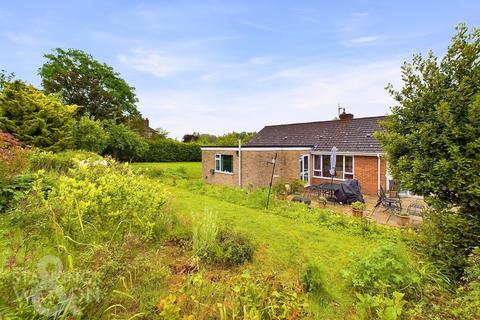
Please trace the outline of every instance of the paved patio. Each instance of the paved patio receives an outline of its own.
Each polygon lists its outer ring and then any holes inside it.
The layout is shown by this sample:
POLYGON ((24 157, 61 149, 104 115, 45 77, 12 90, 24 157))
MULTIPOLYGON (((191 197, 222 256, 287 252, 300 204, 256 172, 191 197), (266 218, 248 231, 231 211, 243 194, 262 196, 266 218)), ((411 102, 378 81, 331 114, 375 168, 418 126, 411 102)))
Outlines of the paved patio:
MULTIPOLYGON (((387 211, 381 206, 375 210, 374 214, 372 216, 371 214, 375 205, 377 202, 377 196, 372 196, 364 195, 365 204, 367 206, 364 212, 365 217, 371 216, 371 218, 375 220, 376 223, 381 224, 398 227, 402 227, 397 222, 396 216, 387 211)), ((332 210, 338 213, 344 214, 352 216, 352 210, 350 205, 335 203, 331 202, 327 202, 326 206, 312 199, 312 206, 323 208, 327 208, 332 210)), ((418 203, 422 203, 426 207, 427 207, 422 198, 412 197, 401 197, 402 207, 402 211, 406 212, 407 209, 410 204, 415 202, 418 203)), ((418 225, 422 222, 422 218, 418 216, 409 216, 409 226, 414 226, 418 225)), ((290 200, 294 196, 290 196, 286 199, 290 200)))

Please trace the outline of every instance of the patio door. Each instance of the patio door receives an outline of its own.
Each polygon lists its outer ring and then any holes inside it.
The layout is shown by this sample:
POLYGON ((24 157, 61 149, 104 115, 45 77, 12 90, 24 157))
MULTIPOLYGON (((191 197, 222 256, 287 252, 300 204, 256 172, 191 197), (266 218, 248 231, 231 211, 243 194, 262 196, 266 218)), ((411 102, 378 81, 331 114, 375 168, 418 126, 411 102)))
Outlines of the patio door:
POLYGON ((301 155, 300 158, 300 178, 304 183, 305 185, 309 185, 309 157, 311 156, 307 155, 301 155))

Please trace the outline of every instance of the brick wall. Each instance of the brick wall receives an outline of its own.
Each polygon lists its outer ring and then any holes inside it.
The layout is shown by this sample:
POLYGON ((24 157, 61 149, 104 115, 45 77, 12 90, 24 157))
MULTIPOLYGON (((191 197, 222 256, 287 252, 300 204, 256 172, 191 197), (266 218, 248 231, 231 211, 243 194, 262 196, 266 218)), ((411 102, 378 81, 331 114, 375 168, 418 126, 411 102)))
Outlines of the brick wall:
MULTIPOLYGON (((362 194, 372 195, 376 195, 378 187, 378 158, 375 156, 354 156, 354 178, 357 179, 361 187, 362 194)), ((381 158, 380 163, 380 173, 381 185, 386 191, 386 163, 385 159, 381 158)), ((319 184, 327 182, 331 182, 332 180, 328 178, 312 178, 311 184, 319 184)), ((333 183, 340 183, 341 181, 337 180, 333 180, 333 183)))
MULTIPOLYGON (((355 170, 354 174, 356 179, 358 180, 360 184, 362 189, 362 193, 373 195, 377 194, 378 184, 378 158, 373 156, 355 156, 354 162, 355 170)), ((385 176, 386 172, 386 162, 383 158, 380 161, 380 177, 381 185, 385 191, 386 184, 386 180, 385 176)))
MULTIPOLYGON (((210 150, 202 150, 202 173, 204 181, 214 184, 233 185, 238 187, 238 156, 236 150, 224 150, 220 151, 210 150), (233 155, 233 174, 228 174, 216 172, 212 175, 211 171, 215 166, 215 153, 233 155)), ((268 186, 271 177, 272 169, 272 164, 270 163, 275 156, 275 151, 249 151, 243 148, 242 153, 242 187, 257 187, 268 186)), ((355 178, 359 181, 363 194, 374 195, 377 193, 378 165, 378 160, 376 156, 354 156, 354 170, 355 178)), ((307 154, 309 151, 283 150, 278 152, 273 183, 285 182, 289 182, 300 179, 300 170, 299 157, 303 154, 307 154)), ((381 185, 386 190, 386 161, 381 158, 381 185)), ((318 184, 332 181, 326 178, 315 178, 311 177, 311 184, 318 184)), ((310 174, 312 175, 313 161, 310 157, 310 174)), ((334 180, 334 184, 342 181, 334 180)))
MULTIPOLYGON (((273 165, 271 164, 276 152, 278 152, 273 181, 274 184, 281 182, 289 182, 300 179, 300 168, 299 159, 300 155, 309 153, 306 151, 250 151, 246 149, 242 149, 242 187, 249 187, 247 186, 258 187, 266 186, 270 183, 273 165)), ((212 150, 202 150, 202 174, 204 181, 214 184, 238 185, 238 156, 236 150, 224 150, 220 151, 212 150), (229 174, 216 172, 212 175, 211 171, 215 166, 215 154, 219 153, 224 154, 233 155, 234 165, 234 174, 229 174)))
POLYGON ((238 186, 238 158, 236 150, 224 150, 220 151, 208 150, 202 150, 202 176, 205 181, 212 184, 233 185, 238 186), (215 154, 219 153, 229 155, 233 155, 233 174, 223 173, 219 172, 215 172, 212 175, 212 170, 214 171, 215 167, 215 154))
MULTIPOLYGON (((269 184, 271 177, 273 165, 270 163, 275 156, 276 151, 245 151, 245 148, 242 152, 242 186, 251 186, 255 187, 266 186, 269 184)), ((300 155, 309 153, 306 151, 292 151, 277 151, 277 159, 275 167, 275 171, 273 181, 273 185, 282 182, 289 182, 300 179, 300 163, 299 161, 300 155)))

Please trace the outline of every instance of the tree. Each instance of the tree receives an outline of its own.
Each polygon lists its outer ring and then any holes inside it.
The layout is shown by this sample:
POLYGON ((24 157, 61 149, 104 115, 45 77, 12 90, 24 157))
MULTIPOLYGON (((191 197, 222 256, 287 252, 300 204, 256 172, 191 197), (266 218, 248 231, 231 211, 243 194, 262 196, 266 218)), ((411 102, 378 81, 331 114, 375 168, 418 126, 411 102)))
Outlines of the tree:
POLYGON ((470 253, 474 245, 480 243, 480 45, 480 30, 475 28, 470 33, 467 27, 462 24, 457 27, 457 31, 446 54, 440 61, 430 52, 426 58, 421 55, 414 56, 412 63, 405 63, 402 68, 403 89, 396 92, 390 84, 387 88, 398 103, 392 110, 392 114, 383 125, 385 131, 377 135, 385 148, 392 173, 402 186, 425 198, 436 210, 437 214, 460 215, 461 220, 467 220, 467 224, 473 227, 469 232, 458 225, 452 227, 451 223, 460 221, 457 219, 432 219, 439 222, 435 225, 436 235, 443 238, 430 248, 433 253, 435 247, 452 248, 449 252, 438 254, 436 258, 448 265, 452 255, 459 255, 463 257, 450 267, 459 271, 462 267, 465 256, 470 253), (456 240, 445 240, 455 238, 448 232, 455 232, 456 240))
POLYGON ((127 161, 132 161, 141 157, 148 149, 148 145, 143 138, 124 124, 117 124, 113 121, 105 121, 105 129, 108 133, 109 136, 105 153, 112 155, 116 159, 127 161))
POLYGON ((215 135, 211 134, 200 134, 199 140, 197 142, 198 144, 203 145, 207 145, 216 144, 216 142, 218 139, 219 138, 215 135))
POLYGON ((242 140, 242 144, 246 143, 252 139, 256 134, 256 132, 231 132, 218 137, 216 144, 220 146, 234 146, 238 145, 238 140, 242 140))
POLYGON ((83 116, 77 121, 75 121, 73 128, 73 135, 75 143, 75 148, 78 149, 99 153, 103 152, 107 146, 109 135, 103 127, 101 122, 87 116, 83 116))
POLYGON ((39 70, 39 74, 42 79, 42 85, 46 93, 59 93, 65 104, 75 104, 79 106, 77 114, 78 117, 88 114, 98 120, 107 119, 113 119, 120 120, 130 116, 136 117, 140 117, 140 114, 136 107, 137 99, 133 87, 131 87, 109 66, 96 60, 90 55, 80 50, 69 49, 65 51, 57 47, 53 53, 44 55, 47 61, 39 70))
POLYGON ((162 139, 167 139, 169 135, 169 132, 166 130, 160 127, 159 127, 155 129, 155 134, 153 135, 157 138, 162 139))
POLYGON ((3 90, 4 86, 8 83, 10 83, 14 81, 15 77, 14 73, 8 73, 4 70, 0 70, 0 90, 3 90))
POLYGON ((53 95, 46 95, 41 91, 18 80, 10 83, 6 83, 2 91, 0 91, 0 129, 11 134, 17 139, 27 144, 43 148, 47 150, 58 151, 71 148, 73 144, 72 130, 73 118, 77 107, 73 105, 64 105, 58 97, 53 95))

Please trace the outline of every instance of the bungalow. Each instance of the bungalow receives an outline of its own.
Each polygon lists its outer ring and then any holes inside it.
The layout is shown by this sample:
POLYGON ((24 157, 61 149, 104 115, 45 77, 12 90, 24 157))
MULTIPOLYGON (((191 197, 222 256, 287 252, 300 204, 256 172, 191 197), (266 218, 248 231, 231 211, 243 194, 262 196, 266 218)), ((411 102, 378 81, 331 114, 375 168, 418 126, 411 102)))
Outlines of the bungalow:
POLYGON ((374 132, 380 130, 379 122, 385 118, 383 116, 359 118, 354 118, 352 114, 343 112, 337 120, 265 126, 256 136, 243 146, 233 147, 202 147, 202 171, 203 179, 208 183, 245 187, 249 186, 256 187, 268 186, 272 178, 273 160, 276 156, 273 183, 288 182, 300 179, 304 181, 305 185, 315 185, 333 181, 339 183, 347 179, 357 179, 364 194, 375 195, 380 188, 388 189, 390 182, 387 175, 386 161, 383 157, 384 152, 379 142, 374 136, 374 132), (333 177, 329 174, 331 149, 337 147, 335 173, 333 177))

